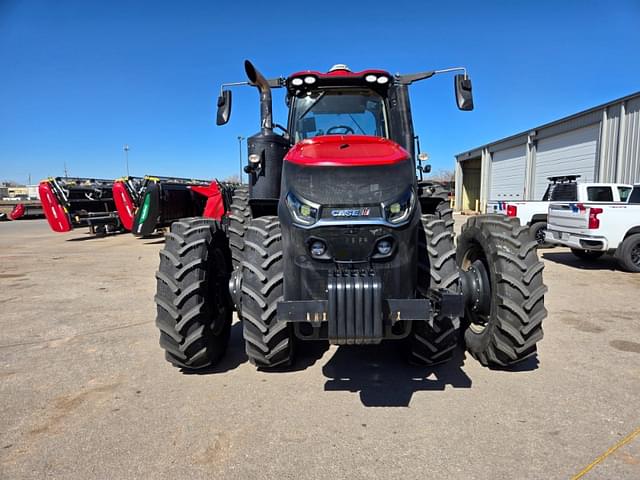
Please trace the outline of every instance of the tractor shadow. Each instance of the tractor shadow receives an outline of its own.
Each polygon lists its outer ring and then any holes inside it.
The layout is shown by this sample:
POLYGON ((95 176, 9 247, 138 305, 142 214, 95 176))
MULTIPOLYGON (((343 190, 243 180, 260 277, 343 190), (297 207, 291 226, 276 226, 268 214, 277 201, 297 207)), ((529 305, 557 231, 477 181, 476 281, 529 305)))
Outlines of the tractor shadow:
POLYGON ((416 366, 408 364, 394 342, 384 342, 380 345, 361 347, 339 347, 335 354, 323 367, 323 373, 328 379, 324 387, 325 391, 345 391, 358 393, 363 405, 369 407, 408 407, 414 393, 422 391, 444 391, 447 385, 453 388, 471 388, 472 380, 463 370, 465 354, 462 348, 457 348, 451 360, 443 364, 435 366, 416 366))
POLYGON ((619 270, 619 266, 615 258, 611 256, 605 255, 598 259, 589 261, 590 260, 583 260, 576 257, 571 252, 545 252, 541 255, 544 260, 571 267, 583 270, 602 270, 615 271, 619 270))
POLYGON ((87 236, 75 237, 67 239, 66 238, 66 242, 78 242, 94 240, 104 239, 117 234, 93 234, 89 233, 85 235, 87 236))

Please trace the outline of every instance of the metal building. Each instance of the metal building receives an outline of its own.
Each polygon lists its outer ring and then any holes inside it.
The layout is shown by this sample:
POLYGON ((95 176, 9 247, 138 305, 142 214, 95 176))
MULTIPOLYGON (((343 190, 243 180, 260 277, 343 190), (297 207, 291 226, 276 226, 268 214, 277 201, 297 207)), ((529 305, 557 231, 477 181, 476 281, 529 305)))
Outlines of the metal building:
POLYGON ((457 210, 479 210, 484 211, 489 200, 541 200, 548 182, 546 177, 561 175, 581 175, 580 181, 640 183, 640 91, 633 94, 570 116, 456 155, 456 179, 455 204, 457 210))

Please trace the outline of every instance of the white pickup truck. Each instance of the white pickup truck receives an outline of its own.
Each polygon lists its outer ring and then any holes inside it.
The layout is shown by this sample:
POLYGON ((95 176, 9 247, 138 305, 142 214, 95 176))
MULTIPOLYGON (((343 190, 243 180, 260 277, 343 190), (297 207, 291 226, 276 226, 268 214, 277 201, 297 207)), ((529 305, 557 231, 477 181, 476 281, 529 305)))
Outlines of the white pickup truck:
POLYGON ((548 177, 550 183, 541 201, 489 201, 487 205, 487 213, 496 213, 518 218, 522 226, 530 225, 533 235, 541 246, 545 245, 544 236, 547 225, 547 216, 550 205, 555 202, 626 202, 633 187, 629 184, 599 183, 581 183, 577 182, 579 175, 548 177))
POLYGON ((630 272, 640 272, 640 185, 635 185, 627 203, 596 202, 592 203, 554 203, 549 206, 548 225, 544 240, 550 244, 569 247, 574 255, 582 259, 596 259, 606 253, 613 254, 623 269, 630 272))

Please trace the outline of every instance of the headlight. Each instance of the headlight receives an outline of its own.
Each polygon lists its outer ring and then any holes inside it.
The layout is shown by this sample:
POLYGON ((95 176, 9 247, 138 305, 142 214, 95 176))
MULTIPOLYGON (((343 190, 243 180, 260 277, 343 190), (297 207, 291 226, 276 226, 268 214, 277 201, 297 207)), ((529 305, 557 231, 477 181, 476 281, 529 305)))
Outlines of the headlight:
POLYGON ((415 205, 415 195, 412 188, 410 189, 399 198, 392 202, 384 204, 384 210, 386 219, 391 223, 396 224, 406 221, 410 217, 415 205))
POLYGON ((317 207, 304 202, 297 198, 293 193, 289 192, 286 198, 286 204, 293 217, 296 222, 305 225, 312 225, 317 221, 318 211, 317 207))

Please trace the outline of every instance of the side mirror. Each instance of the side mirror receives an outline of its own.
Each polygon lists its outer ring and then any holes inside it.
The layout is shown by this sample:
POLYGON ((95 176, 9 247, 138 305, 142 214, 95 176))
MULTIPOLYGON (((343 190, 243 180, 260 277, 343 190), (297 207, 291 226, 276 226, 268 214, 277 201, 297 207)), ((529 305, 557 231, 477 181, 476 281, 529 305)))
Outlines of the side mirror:
POLYGON ((226 124, 229 120, 231 109, 232 99, 232 95, 230 90, 223 90, 218 98, 217 103, 217 114, 216 123, 218 126, 226 124))
POLYGON ((432 168, 430 164, 428 164, 422 167, 422 171, 425 173, 430 173, 432 168))
POLYGON ((474 108, 472 92, 472 84, 470 78, 462 74, 457 74, 454 78, 455 89, 457 105, 460 110, 466 111, 470 111, 474 108))

